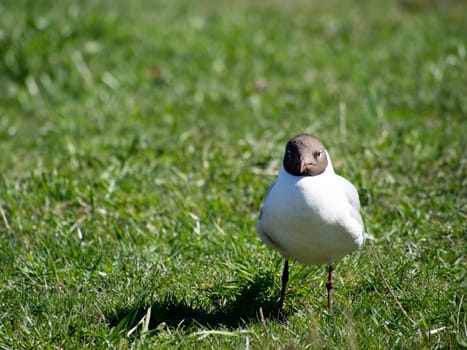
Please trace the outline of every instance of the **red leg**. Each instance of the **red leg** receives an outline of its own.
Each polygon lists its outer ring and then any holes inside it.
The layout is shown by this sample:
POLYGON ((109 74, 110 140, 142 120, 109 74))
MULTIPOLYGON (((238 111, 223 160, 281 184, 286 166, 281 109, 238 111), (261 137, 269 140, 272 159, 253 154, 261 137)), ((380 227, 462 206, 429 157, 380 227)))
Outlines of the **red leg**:
POLYGON ((328 279, 326 284, 327 290, 328 302, 327 304, 328 308, 328 312, 331 313, 332 309, 331 299, 332 297, 333 279, 333 268, 331 264, 329 266, 328 279))
POLYGON ((289 275, 288 270, 288 259, 285 259, 285 261, 282 276, 282 286, 280 298, 279 303, 279 310, 281 310, 283 306, 284 298, 289 275))

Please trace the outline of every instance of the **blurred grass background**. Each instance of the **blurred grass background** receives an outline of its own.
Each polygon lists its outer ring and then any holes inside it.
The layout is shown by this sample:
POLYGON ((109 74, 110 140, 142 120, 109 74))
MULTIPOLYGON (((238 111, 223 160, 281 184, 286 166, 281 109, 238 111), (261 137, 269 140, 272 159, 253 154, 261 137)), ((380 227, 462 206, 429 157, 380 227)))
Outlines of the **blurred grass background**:
POLYGON ((458 348, 467 346, 465 314, 466 189, 466 5, 461 1, 288 1, 132 1, 5 1, 0 4, 0 141, 1 187, 0 210, 0 343, 3 348, 282 348, 458 348), (279 290, 280 258, 257 239, 254 227, 261 202, 278 169, 286 139, 300 132, 312 132, 322 139, 330 151, 337 172, 349 178, 359 190, 368 231, 378 239, 336 266, 335 311, 331 317, 325 313, 325 268, 293 265, 284 320, 271 317, 279 290), (261 320, 260 307, 267 319, 261 320))

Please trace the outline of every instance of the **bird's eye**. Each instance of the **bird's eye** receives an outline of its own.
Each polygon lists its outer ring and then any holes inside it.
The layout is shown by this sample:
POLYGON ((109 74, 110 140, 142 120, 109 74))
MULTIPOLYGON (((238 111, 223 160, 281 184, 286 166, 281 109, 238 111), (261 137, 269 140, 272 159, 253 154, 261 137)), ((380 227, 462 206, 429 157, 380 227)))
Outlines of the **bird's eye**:
POLYGON ((314 153, 314 157, 317 159, 321 157, 323 155, 323 151, 319 150, 320 151, 315 151, 314 153))

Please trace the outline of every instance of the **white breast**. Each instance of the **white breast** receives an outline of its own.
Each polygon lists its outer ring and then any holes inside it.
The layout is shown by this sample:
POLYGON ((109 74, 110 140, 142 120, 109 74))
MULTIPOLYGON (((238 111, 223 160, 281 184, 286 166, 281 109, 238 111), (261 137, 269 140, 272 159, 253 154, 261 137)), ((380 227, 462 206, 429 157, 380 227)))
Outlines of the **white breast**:
POLYGON ((354 187, 345 179, 335 174, 331 164, 324 173, 314 176, 299 177, 290 175, 282 168, 276 181, 269 192, 263 206, 257 228, 258 233, 262 241, 278 251, 286 258, 292 257, 304 264, 316 264, 329 263, 338 259, 362 245, 365 236, 363 222, 359 213, 359 204, 358 195, 354 187))

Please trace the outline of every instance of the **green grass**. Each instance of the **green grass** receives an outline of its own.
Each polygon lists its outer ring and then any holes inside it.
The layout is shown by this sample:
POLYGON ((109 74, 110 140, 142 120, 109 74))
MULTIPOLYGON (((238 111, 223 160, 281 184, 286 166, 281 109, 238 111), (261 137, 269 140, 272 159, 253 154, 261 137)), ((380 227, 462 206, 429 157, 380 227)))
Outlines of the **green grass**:
POLYGON ((39 1, 7 0, 0 3, 0 236, 0 348, 177 348, 302 349, 306 348, 411 349, 453 349, 466 347, 466 244, 467 27, 465 2, 404 0, 388 2, 231 1, 39 1), (326 314, 325 267, 305 267, 293 261, 284 317, 275 317, 280 286, 281 258, 258 240, 254 229, 261 202, 276 173, 286 140, 299 132, 311 132, 321 137, 330 151, 336 170, 359 188, 366 225, 376 239, 337 264, 333 314, 326 314))

